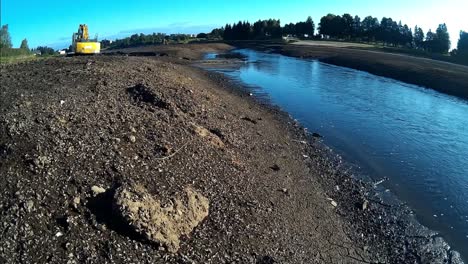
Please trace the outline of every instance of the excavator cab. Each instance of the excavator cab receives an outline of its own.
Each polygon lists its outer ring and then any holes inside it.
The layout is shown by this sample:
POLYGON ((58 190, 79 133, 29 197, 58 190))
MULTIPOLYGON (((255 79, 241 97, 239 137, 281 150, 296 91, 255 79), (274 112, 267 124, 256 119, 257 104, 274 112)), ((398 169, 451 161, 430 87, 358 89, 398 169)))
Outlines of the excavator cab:
POLYGON ((76 54, 96 54, 100 53, 100 42, 98 42, 97 37, 94 39, 89 39, 88 25, 84 24, 80 24, 78 30, 78 32, 74 33, 73 32, 72 41, 72 51, 76 54))

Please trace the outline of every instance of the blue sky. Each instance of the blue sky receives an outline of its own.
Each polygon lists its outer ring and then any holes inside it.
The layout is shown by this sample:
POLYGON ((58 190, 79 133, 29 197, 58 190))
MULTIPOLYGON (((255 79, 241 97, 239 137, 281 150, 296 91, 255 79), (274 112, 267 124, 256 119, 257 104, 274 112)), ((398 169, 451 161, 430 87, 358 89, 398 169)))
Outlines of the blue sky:
POLYGON ((380 18, 384 16, 399 20, 413 27, 417 24, 423 28, 425 32, 430 28, 434 31, 439 23, 445 22, 448 27, 452 42, 452 47, 455 47, 460 30, 468 31, 468 16, 464 13, 468 8, 468 0, 395 0, 391 1, 349 0, 324 0, 320 1, 306 0, 232 0, 228 1, 220 0, 143 0, 125 1, 117 0, 71 1, 46 0, 40 1, 1 0, 1 24, 8 24, 14 47, 19 46, 22 39, 27 38, 30 46, 47 45, 57 48, 68 47, 71 41, 72 33, 76 31, 79 24, 84 22, 90 26, 90 35, 99 34, 99 39, 106 38, 124 37, 134 33, 150 33, 154 32, 177 33, 197 33, 210 30, 223 25, 227 22, 246 20, 252 21, 269 18, 280 18, 282 23, 302 21, 310 14, 317 26, 320 17, 328 13, 341 14, 346 12, 362 17, 370 15, 380 18), (87 4, 79 7, 80 2, 87 4))

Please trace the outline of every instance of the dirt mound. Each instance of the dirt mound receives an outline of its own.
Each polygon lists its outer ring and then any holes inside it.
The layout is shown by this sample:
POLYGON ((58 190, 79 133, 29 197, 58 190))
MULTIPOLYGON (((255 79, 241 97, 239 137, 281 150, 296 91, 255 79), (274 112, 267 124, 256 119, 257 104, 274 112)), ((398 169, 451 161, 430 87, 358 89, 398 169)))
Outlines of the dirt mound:
POLYGON ((204 218, 208 216, 209 206, 208 199, 201 194, 190 187, 185 188, 183 194, 179 194, 168 201, 162 201, 153 196, 141 185, 136 185, 132 187, 121 187, 116 191, 115 198, 115 208, 119 213, 135 231, 142 235, 150 241, 159 243, 167 248, 171 252, 178 252, 180 245, 180 237, 188 235, 204 218))
POLYGON ((156 108, 169 109, 169 104, 158 96, 158 95, 151 91, 151 89, 140 83, 136 85, 128 88, 127 87, 127 92, 132 99, 134 104, 143 108, 148 108, 154 110, 156 108))

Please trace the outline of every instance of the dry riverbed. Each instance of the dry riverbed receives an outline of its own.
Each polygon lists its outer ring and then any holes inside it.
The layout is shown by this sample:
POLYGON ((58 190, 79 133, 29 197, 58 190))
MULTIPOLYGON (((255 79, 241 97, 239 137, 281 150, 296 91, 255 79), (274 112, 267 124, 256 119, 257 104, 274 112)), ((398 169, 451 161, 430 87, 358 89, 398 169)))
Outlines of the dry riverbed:
POLYGON ((373 185, 355 179, 347 170, 345 163, 281 111, 258 103, 243 89, 222 76, 186 65, 192 60, 200 59, 207 49, 221 52, 232 48, 228 46, 179 46, 174 49, 163 47, 166 55, 148 57, 111 55, 107 56, 58 58, 2 66, 0 96, 0 263, 233 263, 412 263, 460 263, 458 254, 450 249, 437 234, 415 227, 404 207, 387 205, 379 199, 373 185))

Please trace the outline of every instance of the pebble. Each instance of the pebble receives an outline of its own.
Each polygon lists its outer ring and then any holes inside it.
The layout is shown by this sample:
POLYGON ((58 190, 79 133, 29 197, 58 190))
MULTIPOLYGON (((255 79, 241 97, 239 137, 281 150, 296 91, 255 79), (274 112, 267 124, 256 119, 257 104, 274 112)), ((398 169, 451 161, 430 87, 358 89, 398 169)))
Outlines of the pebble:
POLYGON ((63 236, 63 233, 61 232, 57 232, 55 235, 55 237, 59 237, 63 236))
POLYGON ((130 142, 135 143, 136 141, 136 137, 133 135, 129 136, 129 138, 130 142))
POLYGON ((366 199, 363 203, 362 208, 362 210, 366 210, 368 207, 368 202, 366 199))
POLYGON ((102 193, 106 192, 106 189, 103 188, 98 186, 92 186, 91 189, 94 195, 98 195, 102 193))
POLYGON ((332 206, 337 207, 338 204, 336 204, 338 203, 332 200, 331 202, 332 206))
POLYGON ((74 203, 75 207, 80 204, 80 197, 75 197, 73 200, 73 205, 74 203))
POLYGON ((32 212, 30 211, 32 210, 34 206, 34 202, 32 200, 28 200, 30 201, 27 201, 25 205, 25 208, 28 212, 32 212))

